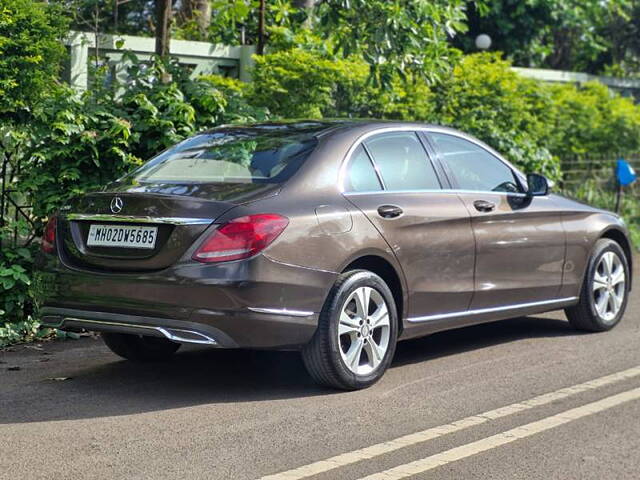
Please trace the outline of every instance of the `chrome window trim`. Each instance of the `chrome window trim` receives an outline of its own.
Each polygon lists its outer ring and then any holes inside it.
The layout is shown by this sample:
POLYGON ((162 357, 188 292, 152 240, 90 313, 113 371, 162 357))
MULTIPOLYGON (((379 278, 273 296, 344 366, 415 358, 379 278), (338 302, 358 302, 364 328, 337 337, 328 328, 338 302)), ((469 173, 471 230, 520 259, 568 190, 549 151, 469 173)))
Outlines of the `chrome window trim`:
MULTIPOLYGON (((419 193, 429 193, 452 194, 480 194, 489 195, 510 196, 520 198, 524 198, 528 195, 524 193, 508 192, 500 192, 482 191, 455 189, 442 189, 438 190, 434 189, 425 189, 423 190, 395 190, 373 191, 347 192, 343 192, 343 195, 348 196, 380 194, 396 194, 419 193)), ((535 198, 543 199, 547 199, 549 196, 541 196, 535 198)))
POLYGON ((539 306, 568 303, 579 299, 576 296, 564 298, 531 302, 504 306, 487 308, 439 314, 417 317, 408 318, 407 320, 412 323, 418 323, 459 317, 479 315, 483 314, 506 311, 539 306))
POLYGON ((361 145, 365 154, 369 160, 370 164, 371 164, 378 179, 382 191, 386 190, 386 185, 381 173, 379 167, 375 161, 372 154, 366 144, 363 142, 361 145))
POLYGON ((84 214, 73 213, 64 215, 68 220, 81 221, 119 222, 130 223, 172 224, 178 225, 212 224, 214 219, 208 218, 169 217, 132 216, 126 215, 102 214, 84 214))
POLYGON ((294 310, 271 308, 247 307, 250 311, 257 313, 288 316, 301 317, 307 317, 313 315, 314 312, 310 311, 294 310))
MULTIPOLYGON (((396 127, 386 127, 373 130, 362 134, 350 147, 342 161, 339 172, 338 185, 341 194, 350 194, 356 192, 348 192, 345 188, 345 183, 347 170, 347 166, 355 149, 367 139, 375 135, 383 133, 402 132, 413 132, 440 133, 457 137, 470 142, 483 149, 513 170, 520 180, 526 182, 526 176, 499 153, 479 140, 457 131, 435 126, 424 127, 416 126, 400 126, 396 127)), ((482 191, 479 193, 500 193, 482 191)), ((407 192, 404 189, 400 192, 407 192)))

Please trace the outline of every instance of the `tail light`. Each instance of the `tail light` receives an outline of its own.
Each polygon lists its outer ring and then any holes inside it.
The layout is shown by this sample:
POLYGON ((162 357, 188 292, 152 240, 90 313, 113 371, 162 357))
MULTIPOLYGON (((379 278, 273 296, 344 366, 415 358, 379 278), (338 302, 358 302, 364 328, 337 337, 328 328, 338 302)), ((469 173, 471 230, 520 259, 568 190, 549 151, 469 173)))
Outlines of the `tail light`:
POLYGON ((193 255, 192 259, 205 263, 220 262, 248 258, 263 250, 279 236, 288 224, 288 218, 275 214, 256 214, 236 218, 224 224, 212 233, 203 243, 193 255))
POLYGON ((41 243, 41 248, 43 252, 51 254, 55 252, 56 223, 56 217, 52 215, 49 219, 45 227, 41 243))

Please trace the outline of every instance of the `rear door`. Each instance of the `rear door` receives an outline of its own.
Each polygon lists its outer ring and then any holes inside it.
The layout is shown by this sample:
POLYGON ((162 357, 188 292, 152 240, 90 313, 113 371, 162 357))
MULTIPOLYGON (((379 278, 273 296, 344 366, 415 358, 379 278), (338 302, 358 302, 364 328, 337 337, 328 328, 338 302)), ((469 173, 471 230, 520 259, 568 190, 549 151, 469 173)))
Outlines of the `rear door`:
POLYGON ((392 131, 369 136, 353 151, 346 171, 345 196, 365 214, 385 239, 401 264, 408 286, 407 316, 414 320, 422 317, 466 310, 471 300, 473 289, 474 243, 469 214, 461 200, 454 194, 443 190, 445 179, 428 156, 420 137, 413 131, 392 131))
POLYGON ((467 139, 452 134, 431 132, 429 136, 448 175, 471 216, 476 245, 475 294, 470 308, 474 310, 548 301, 557 297, 561 286, 565 251, 565 238, 558 209, 550 196, 530 197, 523 193, 522 183, 517 174, 508 164, 480 145, 467 139))

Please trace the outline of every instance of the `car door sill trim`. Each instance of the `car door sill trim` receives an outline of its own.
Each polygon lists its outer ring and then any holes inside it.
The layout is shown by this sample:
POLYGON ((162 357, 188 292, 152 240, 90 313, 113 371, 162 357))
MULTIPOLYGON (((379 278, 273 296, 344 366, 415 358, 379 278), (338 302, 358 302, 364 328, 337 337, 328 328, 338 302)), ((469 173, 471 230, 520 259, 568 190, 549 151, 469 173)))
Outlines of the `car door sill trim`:
POLYGON ((310 311, 292 310, 285 309, 267 308, 252 307, 248 307, 249 310, 256 313, 260 313, 267 314, 288 316, 301 317, 305 317, 313 315, 314 312, 310 311))
POLYGON ((408 321, 412 323, 418 323, 451 318, 462 317, 486 314, 496 312, 500 312, 525 308, 530 308, 540 306, 569 303, 578 300, 578 297, 572 297, 532 302, 496 307, 454 312, 417 317, 408 318, 408 321))

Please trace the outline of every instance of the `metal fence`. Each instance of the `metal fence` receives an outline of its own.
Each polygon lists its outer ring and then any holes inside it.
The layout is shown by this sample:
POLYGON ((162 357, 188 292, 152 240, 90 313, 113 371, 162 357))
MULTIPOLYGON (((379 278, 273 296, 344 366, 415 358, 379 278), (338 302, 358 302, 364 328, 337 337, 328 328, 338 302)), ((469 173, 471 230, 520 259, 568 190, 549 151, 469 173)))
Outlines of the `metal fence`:
MULTIPOLYGON (((582 186, 588 183, 590 187, 594 185, 604 190, 608 190, 615 191, 617 187, 615 170, 618 159, 623 159, 629 163, 638 172, 640 172, 640 152, 637 153, 597 155, 584 154, 562 159, 561 164, 562 173, 561 190, 566 191, 578 190, 582 186)), ((636 183, 628 188, 628 192, 636 195, 640 195, 640 190, 636 183)))
POLYGON ((558 190, 563 194, 604 209, 618 211, 636 223, 640 221, 640 181, 636 181, 631 185, 620 189, 616 177, 616 167, 618 159, 624 159, 638 172, 640 172, 640 152, 627 154, 589 155, 581 155, 561 160, 562 176, 558 190))
POLYGON ((6 237, 0 237, 0 248, 8 243, 10 246, 25 245, 30 244, 35 238, 35 224, 31 212, 31 206, 27 204, 23 195, 15 189, 15 178, 19 175, 21 167, 21 161, 14 158, 8 153, 4 152, 0 157, 0 228, 10 227, 11 231, 10 235, 6 237), (29 231, 26 235, 22 234, 17 226, 18 222, 26 223, 29 227, 29 231))

